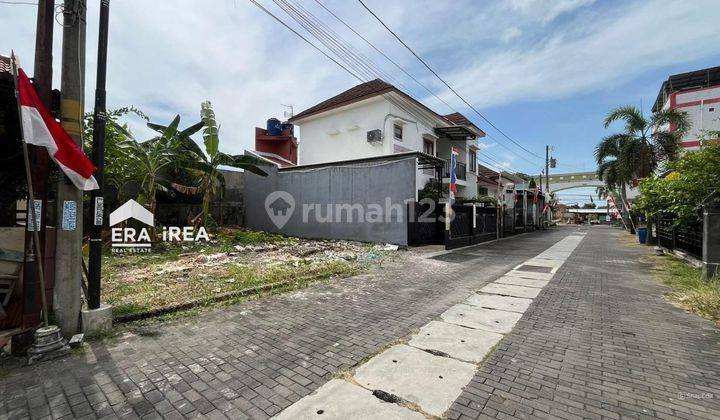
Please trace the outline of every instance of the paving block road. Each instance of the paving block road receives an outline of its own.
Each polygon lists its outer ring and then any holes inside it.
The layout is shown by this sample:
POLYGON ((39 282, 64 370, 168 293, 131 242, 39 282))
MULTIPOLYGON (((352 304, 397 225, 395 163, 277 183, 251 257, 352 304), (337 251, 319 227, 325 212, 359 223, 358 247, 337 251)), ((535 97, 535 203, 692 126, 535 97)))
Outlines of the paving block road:
MULTIPOLYGON (((0 372, 0 419, 49 418, 271 418, 320 388, 342 371, 353 369, 391 346, 406 341, 421 328, 476 291, 579 229, 570 227, 522 235, 495 243, 465 248, 432 258, 412 257, 407 264, 389 266, 361 276, 315 285, 303 290, 216 309, 191 318, 184 318, 164 323, 155 330, 90 344, 82 354, 73 354, 60 362, 52 362, 0 372)), ((720 418, 719 337, 715 325, 664 302, 663 289, 638 260, 650 250, 643 247, 630 247, 618 241, 621 231, 606 227, 590 227, 585 238, 475 373, 445 415, 451 419, 533 417, 556 418, 646 417, 673 418, 720 418)), ((365 392, 358 395, 339 382, 331 385, 346 400, 376 398, 365 392)), ((397 411, 388 403, 380 404, 389 414, 397 411)), ((543 281, 546 273, 538 273, 533 278, 543 281)), ((523 287, 522 281, 506 284, 523 287)))

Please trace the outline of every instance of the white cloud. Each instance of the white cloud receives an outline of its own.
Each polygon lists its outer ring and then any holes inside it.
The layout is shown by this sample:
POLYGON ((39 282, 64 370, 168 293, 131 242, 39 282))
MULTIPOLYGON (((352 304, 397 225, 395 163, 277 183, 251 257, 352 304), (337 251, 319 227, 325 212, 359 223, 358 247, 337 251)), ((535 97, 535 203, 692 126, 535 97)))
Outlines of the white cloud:
MULTIPOLYGON (((487 3, 465 0, 450 3, 427 0, 392 2, 369 0, 367 4, 473 103, 483 107, 514 102, 559 98, 599 90, 637 76, 647 70, 720 53, 715 27, 720 15, 714 0, 697 0, 691 8, 681 1, 655 1, 614 4, 584 0, 541 1, 518 0, 508 3, 487 3)), ((248 2, 225 0, 211 3, 193 1, 155 2, 128 0, 112 3, 108 79, 108 107, 135 105, 150 115, 154 121, 166 123, 178 112, 186 126, 198 120, 201 101, 212 100, 221 128, 222 147, 236 154, 253 146, 253 127, 284 111, 283 102, 292 104, 297 112, 355 84, 355 80, 248 2)), ((439 93, 446 90, 370 16, 354 2, 320 0, 439 93)), ((3 29, 3 48, 15 48, 29 70, 33 63, 35 7, 0 5, 0 25, 3 29)), ((88 3, 87 109, 91 111, 94 95, 98 2, 88 3)), ((414 84, 310 1, 302 4, 397 77, 402 77, 408 87, 414 84)), ((61 30, 58 24, 55 36, 55 87, 59 86, 61 30)), ((152 135, 137 119, 130 125, 140 139, 152 135)), ((426 101, 441 112, 449 111, 433 99, 426 101)), ((457 99, 445 94, 443 98, 457 105, 457 99)), ((266 0, 261 2, 287 19, 266 0)))
POLYGON ((501 37, 502 41, 506 43, 511 41, 521 36, 522 34, 522 30, 517 27, 513 26, 508 28, 502 33, 501 37))
POLYGON ((582 7, 592 4, 596 0, 556 0, 552 1, 540 0, 511 0, 507 2, 511 9, 515 10, 532 19, 546 23, 551 21, 563 14, 568 13, 582 7))
MULTIPOLYGON (((475 58, 446 77, 458 90, 474 100, 475 104, 483 107, 519 101, 529 101, 553 99, 591 92, 632 79, 649 70, 714 55, 720 53, 720 44, 708 41, 716 37, 715 23, 720 16, 720 10, 714 1, 695 2, 695 7, 689 7, 683 2, 664 2, 661 8, 657 3, 644 2, 625 7, 621 10, 611 10, 599 15, 595 12, 577 17, 570 25, 551 32, 541 41, 531 46, 523 45, 475 58)), ((452 96, 446 95, 446 100, 457 102, 452 96)))

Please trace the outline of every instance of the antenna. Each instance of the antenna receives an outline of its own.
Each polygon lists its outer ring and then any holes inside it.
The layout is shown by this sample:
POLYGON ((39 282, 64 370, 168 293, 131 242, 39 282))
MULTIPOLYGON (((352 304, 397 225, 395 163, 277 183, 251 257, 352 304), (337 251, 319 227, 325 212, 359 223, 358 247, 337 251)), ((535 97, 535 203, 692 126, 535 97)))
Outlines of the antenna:
POLYGON ((288 119, 293 117, 294 113, 292 104, 279 104, 287 109, 289 109, 283 112, 284 118, 288 119))

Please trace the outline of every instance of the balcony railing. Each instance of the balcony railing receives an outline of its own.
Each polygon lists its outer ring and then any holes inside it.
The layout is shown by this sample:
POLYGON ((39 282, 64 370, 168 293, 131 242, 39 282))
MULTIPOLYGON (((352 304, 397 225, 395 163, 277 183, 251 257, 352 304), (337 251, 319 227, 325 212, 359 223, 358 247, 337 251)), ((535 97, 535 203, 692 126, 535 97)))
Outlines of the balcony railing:
MULTIPOLYGON (((460 162, 456 162, 456 173, 457 179, 465 181, 467 178, 467 169, 465 164, 460 162)), ((450 161, 445 159, 444 168, 444 173, 443 178, 450 178, 450 161)))

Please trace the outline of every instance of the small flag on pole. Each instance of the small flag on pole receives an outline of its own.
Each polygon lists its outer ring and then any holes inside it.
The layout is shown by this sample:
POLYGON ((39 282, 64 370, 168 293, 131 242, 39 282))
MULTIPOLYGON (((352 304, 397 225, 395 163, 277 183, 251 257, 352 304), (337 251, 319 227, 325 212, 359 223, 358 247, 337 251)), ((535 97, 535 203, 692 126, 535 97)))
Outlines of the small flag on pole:
POLYGON ((78 189, 87 191, 99 188, 97 182, 93 176, 96 168, 80 148, 43 105, 29 79, 22 69, 18 69, 17 86, 21 108, 21 119, 24 139, 26 143, 47 148, 48 153, 78 189))
POLYGON ((454 198, 454 193, 458 192, 457 191, 457 184, 456 186, 457 178, 457 157, 459 153, 453 148, 451 152, 450 175, 450 187, 451 197, 454 198))

